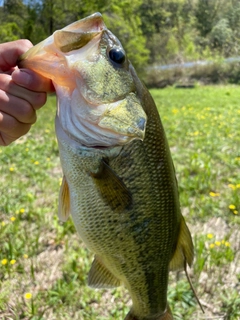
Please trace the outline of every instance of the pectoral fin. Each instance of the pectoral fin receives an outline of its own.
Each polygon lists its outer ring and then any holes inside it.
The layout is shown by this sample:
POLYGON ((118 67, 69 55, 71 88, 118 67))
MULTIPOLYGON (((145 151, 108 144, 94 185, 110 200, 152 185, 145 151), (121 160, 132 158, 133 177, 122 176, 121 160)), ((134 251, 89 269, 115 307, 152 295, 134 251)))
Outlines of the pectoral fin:
POLYGON ((101 165, 99 172, 96 174, 91 173, 92 176, 102 196, 105 201, 114 211, 118 211, 120 212, 125 209, 130 207, 132 203, 132 197, 130 192, 124 183, 121 179, 110 167, 103 159, 101 165))
POLYGON ((97 288, 111 288, 115 287, 120 286, 120 282, 103 264, 98 256, 95 256, 95 258, 92 264, 88 277, 88 284, 90 287, 97 288))
POLYGON ((62 182, 59 194, 59 198, 58 215, 59 219, 64 222, 67 220, 70 214, 70 196, 69 189, 65 176, 63 176, 62 182))

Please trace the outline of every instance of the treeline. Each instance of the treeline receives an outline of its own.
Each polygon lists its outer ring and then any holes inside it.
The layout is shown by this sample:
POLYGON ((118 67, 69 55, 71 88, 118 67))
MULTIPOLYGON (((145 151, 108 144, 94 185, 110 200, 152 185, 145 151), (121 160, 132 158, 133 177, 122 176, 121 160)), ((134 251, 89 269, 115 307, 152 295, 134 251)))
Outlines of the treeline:
POLYGON ((239 55, 240 39, 240 0, 234 0, 114 0, 31 0, 3 0, 0 10, 0 19, 1 23, 0 34, 0 43, 20 38, 28 38, 35 44, 50 35, 56 30, 97 11, 101 12, 108 27, 122 42, 131 60, 137 69, 141 71, 147 64, 164 64, 218 57, 226 57, 239 55))

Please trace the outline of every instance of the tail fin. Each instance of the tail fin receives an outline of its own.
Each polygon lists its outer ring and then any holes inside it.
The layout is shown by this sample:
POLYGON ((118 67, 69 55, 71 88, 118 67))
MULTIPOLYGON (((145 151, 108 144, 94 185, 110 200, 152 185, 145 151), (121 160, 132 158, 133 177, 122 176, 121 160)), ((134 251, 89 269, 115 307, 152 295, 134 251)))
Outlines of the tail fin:
MULTIPOLYGON (((173 317, 170 309, 168 305, 167 307, 167 311, 163 314, 161 315, 157 314, 155 319, 154 316, 151 316, 151 319, 154 320, 173 320, 173 317)), ((148 317, 144 318, 141 317, 141 318, 135 316, 132 312, 131 310, 127 315, 124 320, 143 320, 148 319, 148 317)))

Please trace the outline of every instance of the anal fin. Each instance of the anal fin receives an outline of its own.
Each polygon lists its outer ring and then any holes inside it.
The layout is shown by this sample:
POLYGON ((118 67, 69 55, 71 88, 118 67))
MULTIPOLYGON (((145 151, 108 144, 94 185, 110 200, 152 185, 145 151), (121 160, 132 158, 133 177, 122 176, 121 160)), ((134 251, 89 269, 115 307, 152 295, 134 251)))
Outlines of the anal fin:
POLYGON ((97 288, 112 288, 117 287, 121 285, 120 280, 118 279, 107 269, 98 256, 95 256, 95 257, 88 275, 88 284, 90 287, 97 288))
POLYGON ((69 189, 65 176, 63 176, 62 182, 59 194, 59 199, 58 212, 58 216, 61 221, 65 222, 68 218, 70 214, 70 196, 69 189))

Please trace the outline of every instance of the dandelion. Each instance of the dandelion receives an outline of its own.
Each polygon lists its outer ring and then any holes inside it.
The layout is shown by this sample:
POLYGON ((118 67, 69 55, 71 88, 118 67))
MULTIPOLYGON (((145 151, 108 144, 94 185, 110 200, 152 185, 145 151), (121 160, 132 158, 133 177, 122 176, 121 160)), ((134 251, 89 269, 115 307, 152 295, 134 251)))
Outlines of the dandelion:
POLYGON ((236 206, 232 204, 230 204, 229 207, 229 209, 234 210, 236 209, 236 206))
POLYGON ((10 219, 13 223, 16 219, 13 215, 10 219))
POLYGON ((240 184, 238 184, 237 183, 236 188, 240 188, 240 184))
POLYGON ((208 239, 212 239, 213 238, 213 234, 209 233, 208 235, 207 233, 207 237, 208 239))
POLYGON ((11 261, 10 259, 10 264, 13 265, 17 262, 15 261, 17 260, 13 259, 11 261))
POLYGON ((22 256, 26 259, 29 257, 27 256, 29 255, 25 254, 22 256))
POLYGON ((215 246, 214 242, 213 244, 212 242, 209 246, 210 249, 213 249, 215 246))
POLYGON ((15 214, 19 214, 19 210, 17 210, 16 209, 15 214))
POLYGON ((230 243, 226 241, 225 244, 226 247, 230 247, 230 243))
POLYGON ((222 245, 221 244, 221 242, 219 241, 215 241, 215 245, 218 246, 222 245))
POLYGON ((3 221, 2 220, 1 224, 3 227, 7 224, 3 221))
POLYGON ((172 112, 173 114, 177 114, 179 111, 178 109, 173 109, 172 112))
POLYGON ((8 260, 7 259, 3 259, 1 262, 2 265, 6 265, 8 262, 8 260))
POLYGON ((46 128, 45 133, 49 133, 50 131, 51 130, 47 129, 46 128))
POLYGON ((195 136, 199 135, 199 131, 196 131, 192 134, 195 136))
POLYGON ((28 152, 29 150, 29 148, 26 148, 25 151, 28 152))
POLYGON ((62 183, 62 178, 59 178, 59 184, 61 187, 62 183))
POLYGON ((235 210, 232 212, 236 215, 239 213, 237 212, 239 211, 235 210))
POLYGON ((32 294, 30 292, 26 292, 28 293, 24 293, 26 294, 24 295, 25 299, 29 300, 32 299, 32 294))
POLYGON ((13 172, 15 170, 14 167, 10 167, 9 170, 11 172, 13 172))
POLYGON ((35 161, 34 163, 35 165, 39 165, 39 161, 35 161))
POLYGON ((228 187, 232 189, 233 190, 237 189, 236 188, 236 186, 232 184, 228 184, 228 187))
POLYGON ((213 192, 209 192, 209 195, 212 197, 217 197, 221 194, 213 192))
POLYGON ((24 213, 25 211, 24 207, 23 209, 22 207, 19 211, 20 213, 24 213))

